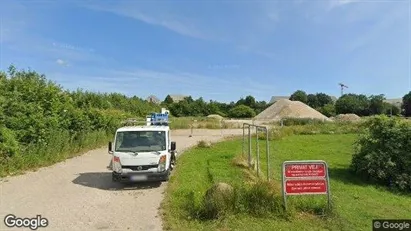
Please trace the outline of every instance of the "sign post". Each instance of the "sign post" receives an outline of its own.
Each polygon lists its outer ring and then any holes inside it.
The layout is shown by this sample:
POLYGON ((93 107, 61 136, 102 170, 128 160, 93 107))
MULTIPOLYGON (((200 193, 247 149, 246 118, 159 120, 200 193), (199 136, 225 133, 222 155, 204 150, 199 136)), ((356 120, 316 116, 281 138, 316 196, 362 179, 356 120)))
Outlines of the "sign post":
POLYGON ((285 209, 287 209, 286 197, 294 195, 322 195, 327 194, 328 203, 328 207, 331 208, 330 188, 328 170, 328 166, 326 162, 321 160, 310 160, 306 161, 287 161, 283 162, 282 169, 282 185, 283 197, 285 209))

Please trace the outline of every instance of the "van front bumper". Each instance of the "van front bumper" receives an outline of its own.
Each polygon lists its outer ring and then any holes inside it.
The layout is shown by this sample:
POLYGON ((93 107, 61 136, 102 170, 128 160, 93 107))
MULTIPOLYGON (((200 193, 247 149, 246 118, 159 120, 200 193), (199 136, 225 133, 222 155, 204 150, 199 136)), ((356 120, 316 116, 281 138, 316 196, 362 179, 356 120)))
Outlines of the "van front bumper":
POLYGON ((112 172, 112 180, 116 182, 143 182, 164 181, 168 181, 170 173, 170 172, 171 171, 167 170, 163 172, 126 172, 122 173, 112 172))

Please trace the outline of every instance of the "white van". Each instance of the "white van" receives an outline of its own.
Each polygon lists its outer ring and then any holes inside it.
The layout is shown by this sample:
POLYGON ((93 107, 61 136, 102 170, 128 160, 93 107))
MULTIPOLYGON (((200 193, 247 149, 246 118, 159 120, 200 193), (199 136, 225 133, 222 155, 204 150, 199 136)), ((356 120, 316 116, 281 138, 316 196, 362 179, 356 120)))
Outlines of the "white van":
POLYGON ((113 142, 109 142, 108 151, 112 156, 112 180, 116 182, 157 181, 168 181, 170 173, 176 163, 176 143, 170 140, 170 130, 168 124, 168 113, 152 113, 150 117, 147 117, 146 125, 142 126, 127 126, 117 129, 113 142))

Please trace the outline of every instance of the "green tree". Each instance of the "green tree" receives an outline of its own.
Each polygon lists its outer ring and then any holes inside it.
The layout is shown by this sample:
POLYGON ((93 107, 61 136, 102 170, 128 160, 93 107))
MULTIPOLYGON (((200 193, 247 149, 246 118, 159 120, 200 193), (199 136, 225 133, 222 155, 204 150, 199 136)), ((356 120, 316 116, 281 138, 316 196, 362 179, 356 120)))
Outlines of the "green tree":
POLYGON ((327 104, 320 108, 319 109, 318 111, 322 113, 324 115, 328 117, 335 116, 336 114, 335 105, 331 103, 327 104))
POLYGON ((318 98, 317 100, 317 95, 313 94, 308 94, 307 97, 307 105, 308 105, 313 108, 316 108, 320 106, 319 103, 318 98))
POLYGON ((385 111, 385 107, 384 103, 385 97, 382 93, 381 95, 373 95, 369 97, 370 104, 369 107, 370 115, 376 115, 383 114, 385 111))
POLYGON ((401 109, 397 106, 393 104, 386 102, 384 102, 384 114, 387 115, 392 115, 397 116, 401 114, 401 109))
POLYGON ((351 168, 359 176, 369 180, 392 188, 396 188, 405 192, 411 192, 411 144, 410 146, 411 128, 409 123, 398 118, 389 118, 382 115, 371 118, 364 125, 364 131, 360 136, 356 143, 357 148, 352 158, 351 168))
POLYGON ((167 105, 169 105, 173 103, 173 100, 171 96, 169 95, 168 94, 163 102, 167 105))
POLYGON ((403 111, 404 109, 404 116, 409 117, 411 116, 411 90, 410 92, 403 96, 402 101, 403 101, 402 106, 403 111))
POLYGON ((299 101, 305 103, 307 103, 308 99, 308 97, 305 91, 299 90, 298 90, 292 94, 289 99, 293 101, 299 101))
POLYGON ((250 95, 246 97, 245 100, 244 104, 247 106, 249 106, 251 108, 255 109, 256 107, 256 101, 254 97, 250 95))
POLYGON ((336 101, 335 105, 335 109, 337 114, 343 114, 352 113, 356 114, 360 116, 365 116, 369 115, 369 102, 368 98, 364 95, 359 95, 353 94, 349 93, 351 94, 346 94, 342 96, 336 101))
POLYGON ((316 96, 318 102, 318 106, 321 107, 322 107, 328 104, 333 104, 333 100, 332 100, 331 96, 328 95, 324 93, 317 93, 316 96))
POLYGON ((239 105, 237 106, 236 106, 229 111, 229 116, 233 118, 251 118, 255 116, 256 115, 254 110, 248 106, 244 105, 239 105))

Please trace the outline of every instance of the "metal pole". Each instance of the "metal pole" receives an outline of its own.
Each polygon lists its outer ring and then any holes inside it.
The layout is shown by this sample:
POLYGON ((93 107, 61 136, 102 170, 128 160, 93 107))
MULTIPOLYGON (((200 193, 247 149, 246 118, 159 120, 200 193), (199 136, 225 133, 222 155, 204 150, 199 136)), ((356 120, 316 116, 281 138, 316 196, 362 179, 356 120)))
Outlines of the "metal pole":
POLYGON ((193 131, 194 121, 191 121, 191 132, 190 137, 193 137, 193 131))
POLYGON ((244 151, 245 147, 245 124, 243 124, 243 137, 242 150, 242 154, 244 157, 245 153, 245 149, 244 151))
POLYGON ((223 136, 223 124, 221 119, 220 122, 220 126, 221 132, 221 136, 223 136))
POLYGON ((248 158, 249 167, 251 167, 251 129, 249 124, 248 129, 248 133, 249 143, 248 158))
POLYGON ((329 211, 331 208, 331 195, 330 184, 329 179, 328 164, 325 162, 323 162, 325 166, 326 170, 326 176, 327 188, 327 192, 328 206, 329 211))
POLYGON ((259 149, 258 134, 258 128, 260 127, 256 126, 256 143, 257 159, 257 175, 259 178, 259 158, 260 160, 259 149))
POLYGON ((270 181, 270 161, 269 156, 270 158, 269 153, 269 140, 268 136, 269 136, 268 130, 266 127, 266 150, 267 158, 266 156, 267 160, 267 180, 270 181))
POLYGON ((285 182, 284 175, 285 169, 285 165, 283 162, 282 167, 282 173, 281 171, 282 179, 282 191, 283 197, 284 209, 287 210, 286 196, 285 187, 285 182))

